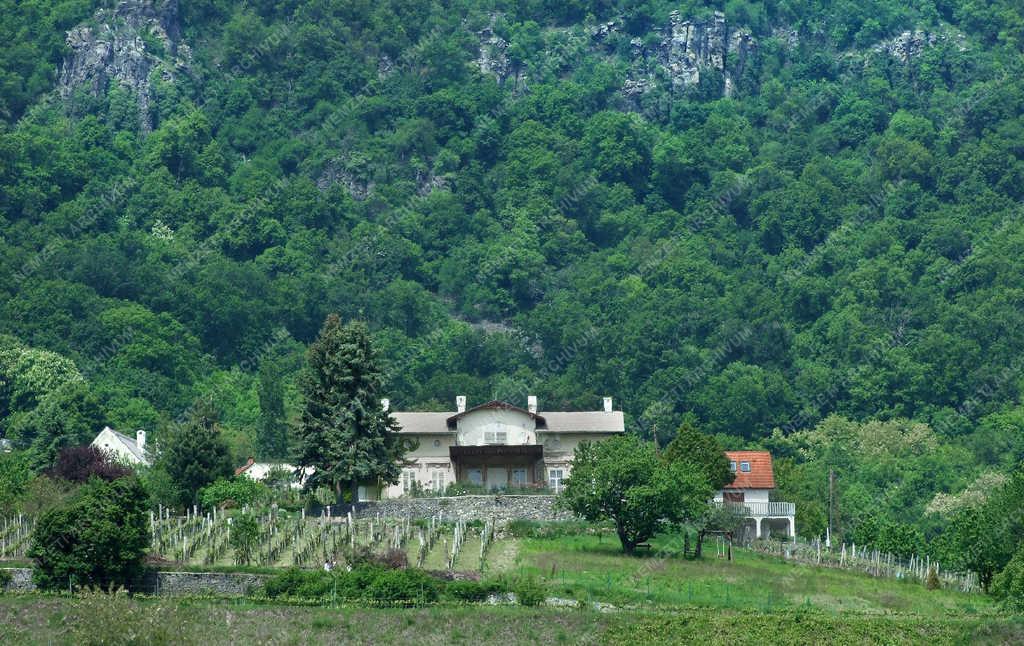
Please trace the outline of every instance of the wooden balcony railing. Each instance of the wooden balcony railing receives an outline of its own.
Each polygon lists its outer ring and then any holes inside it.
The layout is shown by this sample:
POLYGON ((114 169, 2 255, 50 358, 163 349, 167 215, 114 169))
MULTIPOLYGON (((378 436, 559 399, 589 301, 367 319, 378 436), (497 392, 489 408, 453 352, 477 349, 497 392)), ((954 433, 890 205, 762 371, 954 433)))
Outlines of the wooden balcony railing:
POLYGON ((732 502, 714 501, 713 504, 718 507, 727 506, 734 509, 739 513, 745 516, 755 517, 788 517, 795 516, 795 503, 787 502, 732 502))

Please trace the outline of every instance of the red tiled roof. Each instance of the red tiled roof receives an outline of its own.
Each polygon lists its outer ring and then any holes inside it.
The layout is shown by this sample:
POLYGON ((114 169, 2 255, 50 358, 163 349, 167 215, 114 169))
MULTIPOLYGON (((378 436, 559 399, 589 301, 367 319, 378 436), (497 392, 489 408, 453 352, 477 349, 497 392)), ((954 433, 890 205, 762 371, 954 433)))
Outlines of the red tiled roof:
POLYGON ((724 488, 728 489, 775 489, 771 454, 766 451, 725 451, 728 460, 736 462, 735 480, 724 488), (741 471, 741 462, 750 462, 750 472, 741 471))
POLYGON ((249 457, 245 465, 239 467, 234 470, 234 475, 236 476, 240 475, 246 471, 253 466, 255 462, 253 457, 249 457))

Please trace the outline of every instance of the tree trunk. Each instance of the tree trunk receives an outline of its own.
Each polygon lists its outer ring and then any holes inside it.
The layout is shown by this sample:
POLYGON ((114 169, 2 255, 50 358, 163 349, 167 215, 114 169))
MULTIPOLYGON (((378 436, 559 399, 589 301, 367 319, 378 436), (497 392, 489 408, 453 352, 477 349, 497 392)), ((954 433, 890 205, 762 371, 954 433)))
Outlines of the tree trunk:
POLYGON ((622 545, 623 551, 626 555, 633 555, 635 552, 635 548, 637 541, 631 539, 626 531, 621 525, 617 524, 616 528, 618 536, 622 545))
POLYGON ((358 501, 358 486, 359 488, 358 480, 353 479, 351 483, 351 503, 354 509, 356 504, 358 501))
POLYGON ((705 533, 704 530, 699 530, 697 533, 697 539, 695 549, 695 558, 701 558, 702 552, 702 545, 705 533))

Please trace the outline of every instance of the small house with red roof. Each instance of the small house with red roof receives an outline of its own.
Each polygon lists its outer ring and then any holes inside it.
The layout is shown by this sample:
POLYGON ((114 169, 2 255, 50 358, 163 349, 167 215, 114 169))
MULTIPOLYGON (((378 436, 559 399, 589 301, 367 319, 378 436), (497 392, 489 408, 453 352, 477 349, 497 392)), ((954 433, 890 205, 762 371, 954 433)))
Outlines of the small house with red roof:
POLYGON ((795 503, 772 500, 775 485, 771 454, 766 451, 726 451, 730 469, 735 475, 735 480, 715 494, 715 504, 720 506, 729 505, 736 509, 749 521, 747 529, 751 530, 755 538, 767 537, 773 531, 783 531, 791 538, 795 537, 795 503))

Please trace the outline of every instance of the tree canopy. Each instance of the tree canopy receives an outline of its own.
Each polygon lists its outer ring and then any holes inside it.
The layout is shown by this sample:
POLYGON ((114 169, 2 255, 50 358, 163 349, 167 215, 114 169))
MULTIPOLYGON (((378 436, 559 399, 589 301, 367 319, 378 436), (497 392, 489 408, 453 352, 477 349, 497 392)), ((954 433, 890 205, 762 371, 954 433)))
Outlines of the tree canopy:
POLYGON ((687 469, 683 464, 661 460, 651 444, 630 435, 623 435, 599 442, 579 444, 574 454, 572 471, 566 480, 563 496, 564 503, 571 511, 588 520, 595 521, 609 520, 613 522, 624 552, 631 555, 637 547, 668 527, 672 523, 696 519, 702 516, 713 491, 700 469, 687 469))
POLYGON ((399 435, 397 423, 381 405, 383 374, 366 326, 358 321, 343 326, 337 315, 331 315, 326 320, 318 338, 309 348, 306 372, 301 382, 304 405, 299 427, 299 465, 316 468, 312 483, 329 483, 339 495, 342 485, 348 485, 354 502, 359 484, 395 484, 398 480, 405 455, 412 447, 409 440, 399 435))

